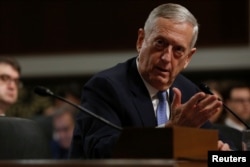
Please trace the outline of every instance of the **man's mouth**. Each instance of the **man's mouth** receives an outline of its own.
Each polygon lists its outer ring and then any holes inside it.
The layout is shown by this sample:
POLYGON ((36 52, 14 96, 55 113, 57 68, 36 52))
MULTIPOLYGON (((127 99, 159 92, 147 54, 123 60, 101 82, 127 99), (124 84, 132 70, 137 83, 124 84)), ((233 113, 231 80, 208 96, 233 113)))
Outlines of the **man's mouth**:
POLYGON ((157 66, 157 70, 163 72, 170 72, 170 70, 158 67, 157 66))
POLYGON ((7 96, 12 97, 14 97, 14 94, 12 93, 8 93, 7 96))

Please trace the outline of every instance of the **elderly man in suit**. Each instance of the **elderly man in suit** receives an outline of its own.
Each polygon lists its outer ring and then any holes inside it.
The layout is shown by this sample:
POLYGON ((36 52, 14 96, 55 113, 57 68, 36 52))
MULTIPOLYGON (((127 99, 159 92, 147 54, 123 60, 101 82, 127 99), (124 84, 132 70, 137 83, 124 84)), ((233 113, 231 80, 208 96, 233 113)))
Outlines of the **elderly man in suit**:
MULTIPOLYGON (((97 114, 107 119, 111 122, 122 127, 155 127, 159 126, 166 127, 174 125, 193 127, 209 127, 208 118, 215 113, 216 109, 221 107, 222 103, 213 95, 207 95, 199 90, 192 82, 179 73, 187 67, 192 57, 196 50, 195 45, 198 34, 198 25, 194 16, 185 7, 175 4, 164 4, 155 8, 150 14, 143 28, 138 29, 138 36, 136 45, 138 56, 97 74, 87 82, 83 89, 82 95, 82 105, 97 114)), ((89 158, 109 158, 120 133, 119 131, 104 124, 99 121, 84 114, 80 113, 78 117, 73 139, 72 147, 70 157, 74 158, 78 157, 89 158)), ((220 150, 229 150, 229 145, 219 141, 218 146, 220 150)))

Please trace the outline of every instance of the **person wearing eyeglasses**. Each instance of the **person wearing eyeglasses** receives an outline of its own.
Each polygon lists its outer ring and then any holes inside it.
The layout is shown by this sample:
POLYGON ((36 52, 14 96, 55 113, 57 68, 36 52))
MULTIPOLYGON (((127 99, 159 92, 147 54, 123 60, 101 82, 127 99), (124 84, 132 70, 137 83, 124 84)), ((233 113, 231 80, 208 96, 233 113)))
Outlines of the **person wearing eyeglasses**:
POLYGON ((19 89, 22 85, 20 81, 21 68, 18 62, 13 58, 12 57, 0 56, 0 116, 5 116, 5 114, 8 108, 17 101, 19 89))
MULTIPOLYGON (((250 119, 250 87, 246 83, 238 82, 236 83, 231 83, 225 91, 224 90, 223 96, 225 104, 239 116, 243 121, 248 122, 250 119)), ((225 125, 238 130, 241 131, 245 130, 246 129, 245 125, 244 125, 239 121, 232 115, 228 111, 225 119, 224 122, 225 125)))

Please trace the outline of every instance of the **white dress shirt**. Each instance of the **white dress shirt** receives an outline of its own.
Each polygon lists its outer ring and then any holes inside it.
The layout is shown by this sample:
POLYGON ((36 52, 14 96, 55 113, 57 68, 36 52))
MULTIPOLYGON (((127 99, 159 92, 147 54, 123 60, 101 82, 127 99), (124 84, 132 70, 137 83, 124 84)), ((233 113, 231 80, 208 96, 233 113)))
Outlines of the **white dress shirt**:
POLYGON ((239 125, 241 124, 236 123, 231 119, 230 118, 226 118, 225 121, 225 125, 229 126, 230 127, 238 130, 241 131, 245 130, 247 128, 243 125, 239 125))

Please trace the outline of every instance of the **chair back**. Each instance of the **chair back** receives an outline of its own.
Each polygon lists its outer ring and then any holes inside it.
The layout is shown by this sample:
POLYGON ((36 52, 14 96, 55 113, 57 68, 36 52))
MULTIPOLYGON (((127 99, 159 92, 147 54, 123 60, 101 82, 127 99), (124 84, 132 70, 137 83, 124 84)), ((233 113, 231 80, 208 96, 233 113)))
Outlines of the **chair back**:
POLYGON ((47 159, 51 157, 49 145, 49 142, 45 135, 37 123, 31 120, 22 118, 8 117, 0 117, 0 159, 36 159, 47 159))

